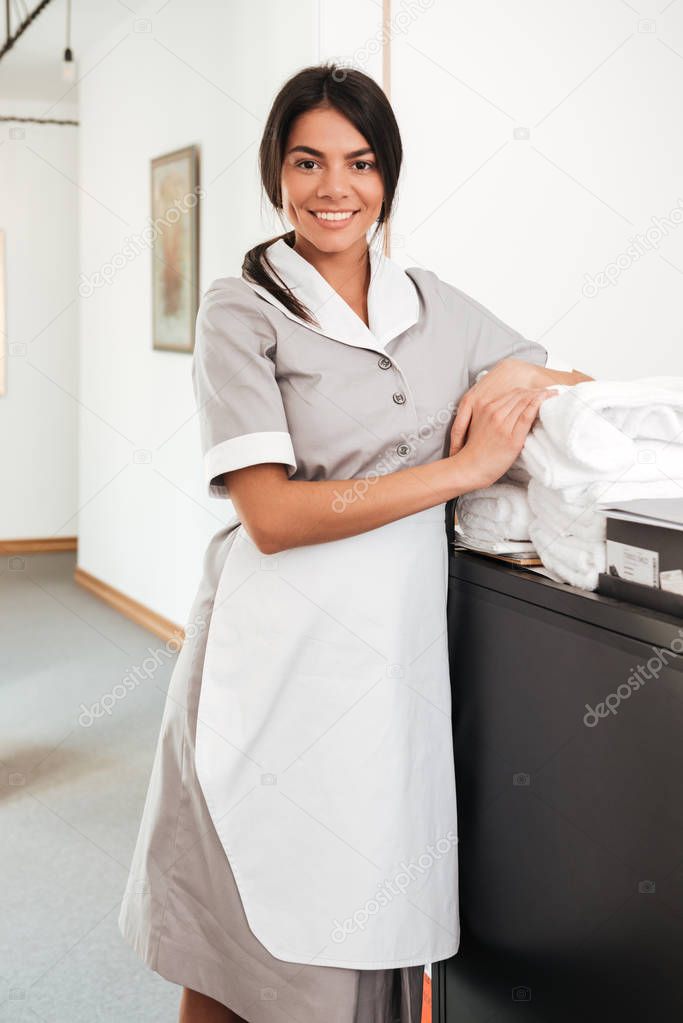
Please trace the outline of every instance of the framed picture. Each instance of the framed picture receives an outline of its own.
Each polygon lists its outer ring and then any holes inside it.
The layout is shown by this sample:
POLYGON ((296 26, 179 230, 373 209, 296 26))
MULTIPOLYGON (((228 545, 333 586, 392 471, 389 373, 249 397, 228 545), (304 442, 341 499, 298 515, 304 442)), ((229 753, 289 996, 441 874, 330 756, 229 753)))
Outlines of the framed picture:
POLYGON ((6 395, 6 370, 8 353, 7 344, 6 299, 5 245, 5 231, 0 229, 0 396, 6 395))
POLYGON ((199 222, 199 150, 195 145, 156 158, 151 161, 152 275, 153 348, 170 351, 192 352, 194 348, 194 334, 198 303, 199 222))

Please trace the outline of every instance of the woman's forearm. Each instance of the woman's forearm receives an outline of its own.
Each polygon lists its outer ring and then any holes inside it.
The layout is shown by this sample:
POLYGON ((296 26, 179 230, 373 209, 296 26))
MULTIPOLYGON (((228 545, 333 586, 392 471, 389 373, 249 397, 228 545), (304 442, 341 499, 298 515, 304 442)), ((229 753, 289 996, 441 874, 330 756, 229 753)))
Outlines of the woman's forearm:
POLYGON ((577 370, 567 371, 552 370, 546 367, 532 366, 532 383, 528 386, 543 387, 554 384, 561 384, 571 386, 586 381, 590 381, 595 379, 577 370))
POLYGON ((287 480, 281 466, 256 465, 227 474, 233 502, 252 539, 263 553, 272 554, 291 548, 341 539, 362 533, 445 502, 478 486, 469 457, 460 453, 432 462, 379 475, 343 480, 304 481, 287 480))

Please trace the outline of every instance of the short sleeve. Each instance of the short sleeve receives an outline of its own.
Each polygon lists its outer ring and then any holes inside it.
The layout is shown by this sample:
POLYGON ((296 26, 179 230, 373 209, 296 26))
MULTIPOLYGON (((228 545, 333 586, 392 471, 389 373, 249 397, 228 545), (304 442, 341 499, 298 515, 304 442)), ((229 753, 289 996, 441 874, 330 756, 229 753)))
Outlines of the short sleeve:
POLYGON ((197 312, 192 370, 192 376, 202 449, 204 482, 210 497, 229 498, 229 491, 221 479, 223 473, 254 464, 274 462, 286 464, 290 478, 297 466, 273 359, 276 340, 263 314, 255 308, 253 298, 239 278, 224 278, 213 282, 202 298, 197 312))
POLYGON ((455 322, 464 324, 466 344, 469 386, 473 385, 478 374, 493 367, 497 363, 506 358, 514 358, 541 366, 546 366, 548 359, 548 350, 538 342, 526 338, 520 333, 507 325, 482 304, 450 284, 441 281, 441 286, 446 292, 448 299, 455 304, 455 322))

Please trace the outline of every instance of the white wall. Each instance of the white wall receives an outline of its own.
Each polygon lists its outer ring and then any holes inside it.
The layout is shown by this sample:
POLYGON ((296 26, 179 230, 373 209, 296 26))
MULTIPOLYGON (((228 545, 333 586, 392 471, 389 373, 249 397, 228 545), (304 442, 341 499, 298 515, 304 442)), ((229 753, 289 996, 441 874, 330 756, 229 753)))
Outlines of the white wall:
POLYGON ((416 13, 392 38, 392 98, 405 144, 406 166, 392 255, 404 265, 425 265, 493 309, 506 322, 546 345, 554 358, 596 376, 624 379, 657 374, 683 375, 683 320, 680 301, 683 267, 683 226, 674 221, 658 243, 656 233, 644 238, 654 218, 683 217, 683 135, 680 130, 680 98, 683 92, 683 5, 641 0, 637 5, 615 2, 536 0, 512 4, 502 0, 395 0, 394 9, 416 13), (611 271, 615 284, 590 287, 597 275, 616 262, 611 271), (637 234, 643 238, 629 255, 629 245, 637 234))
MULTIPOLYGON (((7 315, 6 393, 0 397, 0 494, 0 539, 12 539, 75 535, 78 529, 77 444, 77 223, 77 127, 4 121, 0 123, 0 228, 5 231, 7 315)), ((64 104, 46 116, 46 102, 0 100, 0 115, 76 119, 75 107, 64 104)))
MULTIPOLYGON (((126 238, 143 231, 148 219, 150 159, 193 143, 200 147, 200 182, 206 193, 200 212, 200 292, 217 276, 239 275, 244 253, 258 241, 280 231, 279 223, 260 220, 261 199, 256 156, 265 118, 275 93, 290 74, 316 59, 313 10, 309 0, 284 5, 276 0, 221 3, 199 0, 165 5, 156 16, 157 3, 144 4, 81 60, 81 68, 93 67, 80 86, 80 272, 89 277, 123 248, 126 238)), ((82 411, 80 419, 79 486, 80 503, 79 566, 178 623, 184 622, 199 578, 205 544, 229 517, 232 505, 203 496, 200 444, 191 383, 191 355, 151 350, 151 257, 146 251, 126 265, 109 284, 80 301, 82 411), (134 462, 138 450, 150 452, 150 462, 134 462)))

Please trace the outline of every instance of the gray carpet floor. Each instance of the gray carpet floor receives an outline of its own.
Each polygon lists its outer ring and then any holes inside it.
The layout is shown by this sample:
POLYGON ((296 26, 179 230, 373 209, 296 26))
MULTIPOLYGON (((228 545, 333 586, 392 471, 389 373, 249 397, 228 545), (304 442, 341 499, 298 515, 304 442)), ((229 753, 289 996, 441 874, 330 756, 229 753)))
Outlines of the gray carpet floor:
POLYGON ((130 622, 73 582, 76 553, 67 552, 0 558, 0 988, 0 1023, 96 1023, 176 1022, 180 990, 145 967, 121 937, 116 922, 143 805, 168 684, 175 659, 157 637, 130 622), (156 649, 161 664, 153 675, 111 703, 110 712, 94 719, 87 711, 156 649))

